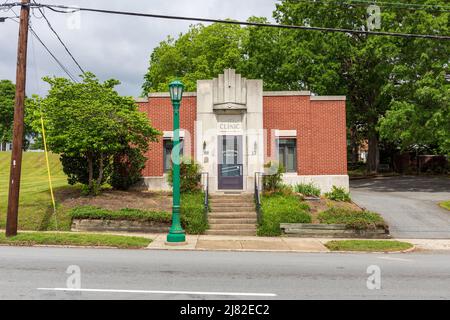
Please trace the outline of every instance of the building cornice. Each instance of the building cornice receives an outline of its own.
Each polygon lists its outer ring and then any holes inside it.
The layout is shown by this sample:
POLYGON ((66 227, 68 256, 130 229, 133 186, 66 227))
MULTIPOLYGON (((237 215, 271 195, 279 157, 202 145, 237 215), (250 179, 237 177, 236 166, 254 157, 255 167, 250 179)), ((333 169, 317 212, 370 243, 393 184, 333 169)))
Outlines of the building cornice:
MULTIPOLYGON (((166 97, 170 98, 170 93, 168 92, 157 92, 155 93, 151 93, 149 94, 149 98, 166 98, 166 97)), ((196 97, 197 95, 197 93, 195 92, 184 92, 183 95, 183 97, 196 97)))
MULTIPOLYGON (((134 98, 135 102, 140 103, 144 103, 148 102, 150 98, 170 98, 170 93, 168 92, 156 92, 154 93, 150 93, 148 96, 148 98, 144 97, 138 97, 134 98)), ((184 92, 183 95, 183 97, 196 97, 198 93, 194 92, 184 92)))
POLYGON ((276 96, 311 96, 311 92, 309 91, 265 91, 264 93, 263 91, 263 96, 269 96, 267 97, 276 96))
MULTIPOLYGON (((344 96, 312 96, 310 91, 267 91, 262 93, 264 97, 275 97, 279 96, 283 97, 290 96, 310 96, 311 101, 346 101, 348 97, 344 96)), ((166 98, 170 98, 170 93, 166 92, 160 92, 158 93, 150 93, 148 98, 140 97, 134 98, 136 103, 143 103, 148 102, 149 98, 166 98)), ((182 94, 185 97, 196 97, 198 93, 194 92, 186 92, 182 94)))
POLYGON ((347 97, 345 96, 311 96, 311 101, 346 101, 347 99, 347 97))

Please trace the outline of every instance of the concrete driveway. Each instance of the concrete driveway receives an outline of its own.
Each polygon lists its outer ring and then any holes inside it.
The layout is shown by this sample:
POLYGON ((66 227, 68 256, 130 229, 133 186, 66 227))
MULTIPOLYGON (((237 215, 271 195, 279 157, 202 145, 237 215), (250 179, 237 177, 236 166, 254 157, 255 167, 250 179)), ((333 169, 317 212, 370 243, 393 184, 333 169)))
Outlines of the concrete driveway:
POLYGON ((437 206, 441 201, 450 200, 450 179, 443 177, 419 177, 407 176, 405 177, 393 177, 351 181, 351 192, 353 201, 360 206, 372 211, 380 213, 390 226, 391 233, 395 238, 438 239, 450 239, 450 212, 437 206))

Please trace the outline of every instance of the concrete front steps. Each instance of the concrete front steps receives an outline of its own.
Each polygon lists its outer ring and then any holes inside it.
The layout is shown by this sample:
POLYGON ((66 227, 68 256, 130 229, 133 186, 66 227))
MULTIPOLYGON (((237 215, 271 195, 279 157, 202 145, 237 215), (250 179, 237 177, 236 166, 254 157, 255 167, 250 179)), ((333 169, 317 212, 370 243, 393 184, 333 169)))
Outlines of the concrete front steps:
POLYGON ((211 212, 209 215, 209 221, 210 229, 205 233, 209 235, 248 236, 255 236, 257 227, 257 219, 254 201, 252 195, 212 195, 210 203, 211 212))

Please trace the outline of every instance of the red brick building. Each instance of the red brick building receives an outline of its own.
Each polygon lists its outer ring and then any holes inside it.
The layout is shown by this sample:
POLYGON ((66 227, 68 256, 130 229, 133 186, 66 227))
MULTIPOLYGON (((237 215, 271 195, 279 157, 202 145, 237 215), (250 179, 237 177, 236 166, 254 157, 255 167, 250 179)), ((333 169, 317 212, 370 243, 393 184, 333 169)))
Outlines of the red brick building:
MULTIPOLYGON (((191 158, 200 163, 204 172, 208 173, 210 191, 217 192, 233 190, 253 193, 255 173, 264 172, 264 164, 269 162, 282 164, 287 171, 284 177, 285 182, 291 184, 313 182, 327 193, 334 185, 348 189, 346 123, 346 98, 341 96, 312 96, 310 92, 264 92, 262 80, 247 80, 230 69, 216 79, 198 81, 197 93, 184 93, 181 110, 181 135, 183 143, 183 156, 191 158)), ((168 93, 153 93, 146 99, 138 99, 141 110, 147 113, 152 125, 164 133, 164 137, 160 142, 152 144, 148 156, 149 160, 144 171, 145 182, 150 190, 168 190, 166 172, 171 168, 172 133, 173 119, 171 101, 168 93)))

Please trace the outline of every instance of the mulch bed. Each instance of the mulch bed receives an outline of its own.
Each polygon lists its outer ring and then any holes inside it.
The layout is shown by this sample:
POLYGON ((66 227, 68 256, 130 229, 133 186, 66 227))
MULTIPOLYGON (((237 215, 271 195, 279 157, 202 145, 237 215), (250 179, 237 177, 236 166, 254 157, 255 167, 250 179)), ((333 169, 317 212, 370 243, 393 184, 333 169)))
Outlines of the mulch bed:
POLYGON ((105 191, 100 195, 96 197, 86 197, 82 196, 79 189, 71 187, 61 189, 56 192, 56 198, 61 205, 67 208, 72 208, 82 206, 89 206, 98 207, 110 210, 118 210, 127 208, 134 209, 138 209, 148 211, 165 211, 170 212, 172 207, 172 198, 170 194, 166 193, 145 192, 139 191, 105 191))

